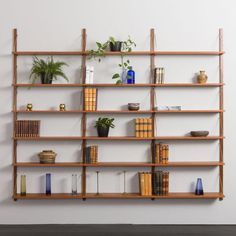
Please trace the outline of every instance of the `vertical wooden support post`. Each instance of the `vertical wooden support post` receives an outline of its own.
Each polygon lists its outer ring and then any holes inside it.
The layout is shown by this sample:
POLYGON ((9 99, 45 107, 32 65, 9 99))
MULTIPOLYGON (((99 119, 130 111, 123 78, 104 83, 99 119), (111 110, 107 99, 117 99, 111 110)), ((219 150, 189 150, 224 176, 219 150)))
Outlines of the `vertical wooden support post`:
MULTIPOLYGON (((82 53, 83 51, 82 60, 82 64, 81 68, 82 74, 82 84, 85 84, 86 76, 86 53, 85 55, 86 47, 86 29, 82 29, 82 53)), ((81 193, 84 201, 86 198, 86 166, 83 166, 82 169, 81 193)), ((82 117, 82 123, 81 121, 82 127, 82 137, 85 137, 86 135, 86 113, 83 112, 82 117)), ((82 160, 84 164, 85 162, 85 150, 84 152, 87 143, 85 139, 84 140, 83 138, 81 147, 82 151, 82 160)), ((82 95, 83 103, 82 101, 83 111, 85 110, 85 87, 83 87, 82 90, 82 95)))
MULTIPOLYGON (((219 57, 219 83, 223 83, 224 81, 223 74, 224 76, 223 63, 223 54, 220 54, 219 57)), ((224 109, 224 103, 223 99, 224 95, 224 89, 222 84, 219 89, 219 109, 223 111, 224 109)), ((219 191, 223 196, 223 165, 221 165, 219 168, 219 191)), ((219 160, 222 164, 224 162, 223 152, 224 146, 224 141, 222 137, 219 142, 219 160)), ((223 137, 224 135, 224 129, 223 125, 224 121, 224 114, 222 111, 219 116, 220 116, 219 135, 219 136, 223 137)), ((223 29, 219 29, 219 52, 222 52, 223 50, 223 29)), ((220 198, 220 200, 223 200, 223 198, 220 198)))
MULTIPOLYGON (((150 83, 153 84, 154 84, 154 77, 155 59, 154 50, 155 34, 154 29, 151 29, 150 32, 150 53, 151 51, 150 58, 150 83)), ((153 85, 150 90, 150 110, 152 111, 156 110, 155 109, 155 88, 153 85)), ((152 139, 151 144, 151 148, 152 162, 154 162, 155 158, 155 141, 156 140, 152 139)), ((152 136, 154 139, 155 135, 155 123, 156 125, 155 118, 155 114, 153 111, 152 115, 152 136)), ((155 167, 151 167, 152 174, 155 170, 155 167)))
MULTIPOLYGON (((13 198, 16 202, 17 188, 17 168, 15 164, 17 163, 17 140, 14 139, 13 144, 13 198)), ((17 29, 13 29, 13 44, 12 48, 13 60, 13 85, 17 84, 17 53, 16 55, 17 49, 17 29)), ((15 112, 17 109, 17 87, 15 86, 13 86, 13 137, 15 136, 15 132, 17 117, 17 113, 15 112)))

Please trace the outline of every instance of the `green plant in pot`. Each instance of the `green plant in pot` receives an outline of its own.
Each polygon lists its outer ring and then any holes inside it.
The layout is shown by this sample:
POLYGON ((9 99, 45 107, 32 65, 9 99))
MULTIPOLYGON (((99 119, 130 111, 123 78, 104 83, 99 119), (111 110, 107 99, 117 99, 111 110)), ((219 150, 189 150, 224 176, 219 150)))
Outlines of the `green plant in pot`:
POLYGON ((100 116, 96 122, 94 127, 97 128, 97 132, 99 137, 108 137, 109 131, 110 128, 114 128, 116 126, 113 124, 114 118, 101 117, 100 116))
POLYGON ((110 36, 108 40, 105 42, 104 43, 100 42, 96 42, 96 44, 97 48, 94 50, 89 50, 89 55, 88 59, 94 59, 98 58, 99 63, 100 62, 102 57, 106 56, 105 55, 105 53, 108 49, 111 51, 131 52, 133 46, 136 46, 135 42, 132 39, 131 41, 130 35, 126 41, 119 41, 114 38, 115 37, 110 36))
POLYGON ((33 59, 33 64, 31 70, 30 77, 30 81, 31 79, 34 84, 37 79, 40 79, 42 84, 51 84, 53 80, 57 80, 58 77, 60 77, 64 78, 67 82, 69 81, 67 77, 63 71, 62 67, 64 66, 68 66, 65 62, 59 61, 57 61, 55 62, 52 56, 47 58, 46 60, 40 59, 38 57, 34 56, 33 59))

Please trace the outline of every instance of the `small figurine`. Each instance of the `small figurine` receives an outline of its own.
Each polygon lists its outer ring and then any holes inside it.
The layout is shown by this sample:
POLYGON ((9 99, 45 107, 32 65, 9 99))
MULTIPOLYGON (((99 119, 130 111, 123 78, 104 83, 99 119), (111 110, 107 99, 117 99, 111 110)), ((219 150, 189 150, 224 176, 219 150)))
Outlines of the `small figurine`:
POLYGON ((66 108, 65 104, 60 104, 59 107, 60 112, 61 111, 65 111, 66 109, 66 108))
POLYGON ((32 111, 33 107, 34 106, 30 103, 28 103, 26 107, 28 108, 25 110, 29 111, 32 111))

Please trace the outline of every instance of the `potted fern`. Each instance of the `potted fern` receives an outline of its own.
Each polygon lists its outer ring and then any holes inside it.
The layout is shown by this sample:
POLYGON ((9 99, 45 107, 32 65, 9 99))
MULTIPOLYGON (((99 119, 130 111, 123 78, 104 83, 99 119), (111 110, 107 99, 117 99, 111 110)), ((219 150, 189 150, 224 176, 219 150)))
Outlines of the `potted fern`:
POLYGON ((34 84, 37 79, 41 79, 41 83, 44 84, 51 84, 53 80, 57 80, 57 77, 61 77, 65 79, 67 82, 69 81, 62 69, 63 66, 68 66, 65 62, 59 61, 54 62, 54 60, 52 56, 47 58, 46 60, 40 59, 38 57, 34 56, 33 59, 33 64, 31 70, 30 77, 30 81, 31 79, 34 84))
POLYGON ((113 128, 116 126, 113 124, 114 118, 101 117, 100 116, 96 122, 94 127, 97 128, 97 132, 99 137, 108 137, 109 129, 109 128, 113 128))

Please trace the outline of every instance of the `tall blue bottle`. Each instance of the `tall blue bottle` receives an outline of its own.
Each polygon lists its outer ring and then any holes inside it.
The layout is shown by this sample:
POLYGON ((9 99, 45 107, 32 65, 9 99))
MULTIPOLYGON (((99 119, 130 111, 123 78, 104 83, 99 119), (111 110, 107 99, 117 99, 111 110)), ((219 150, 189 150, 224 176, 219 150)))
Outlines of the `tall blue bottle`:
POLYGON ((196 195, 203 195, 204 194, 202 180, 201 178, 197 178, 197 180, 195 192, 196 195))
POLYGON ((135 84, 135 72, 132 68, 132 66, 130 70, 128 70, 127 75, 127 84, 135 84))
POLYGON ((46 195, 51 195, 51 174, 50 173, 46 173, 46 195))

